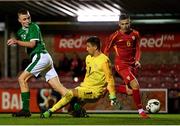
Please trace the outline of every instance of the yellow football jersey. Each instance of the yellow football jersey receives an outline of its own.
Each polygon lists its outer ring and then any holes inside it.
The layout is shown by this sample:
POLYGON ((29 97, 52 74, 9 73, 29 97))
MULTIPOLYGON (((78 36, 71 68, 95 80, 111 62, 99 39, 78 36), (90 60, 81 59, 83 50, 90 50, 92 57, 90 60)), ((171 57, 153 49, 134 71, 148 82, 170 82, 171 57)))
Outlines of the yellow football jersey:
POLYGON ((111 95, 111 92, 114 96, 115 95, 114 80, 112 73, 110 69, 110 61, 108 57, 102 53, 99 56, 95 57, 88 55, 86 58, 86 74, 84 80, 81 84, 82 87, 95 88, 93 89, 99 90, 103 90, 104 87, 110 88, 110 90, 108 89, 111 95))

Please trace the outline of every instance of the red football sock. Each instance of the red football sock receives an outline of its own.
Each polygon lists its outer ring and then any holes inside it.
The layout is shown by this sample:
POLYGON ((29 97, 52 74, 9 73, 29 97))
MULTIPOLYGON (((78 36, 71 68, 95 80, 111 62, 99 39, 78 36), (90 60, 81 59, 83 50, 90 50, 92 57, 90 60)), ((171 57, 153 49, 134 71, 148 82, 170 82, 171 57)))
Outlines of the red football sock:
POLYGON ((133 90, 133 98, 135 103, 137 107, 137 109, 141 109, 142 107, 142 105, 140 95, 139 89, 137 90, 133 90))
POLYGON ((120 85, 118 86, 117 87, 117 92, 125 94, 127 94, 126 87, 126 85, 120 85))

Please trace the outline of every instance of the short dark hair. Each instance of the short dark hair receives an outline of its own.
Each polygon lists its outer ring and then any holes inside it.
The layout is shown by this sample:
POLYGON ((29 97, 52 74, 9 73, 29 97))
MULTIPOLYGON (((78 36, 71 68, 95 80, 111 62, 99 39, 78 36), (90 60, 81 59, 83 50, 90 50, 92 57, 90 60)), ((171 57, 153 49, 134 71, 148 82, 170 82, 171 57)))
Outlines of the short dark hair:
POLYGON ((95 36, 92 36, 88 38, 86 42, 91 44, 93 46, 97 46, 97 49, 100 50, 101 50, 101 42, 99 37, 95 36))
POLYGON ((128 14, 124 13, 120 15, 119 20, 131 19, 130 18, 130 16, 128 14))
POLYGON ((18 12, 18 17, 21 13, 22 14, 24 15, 29 13, 30 12, 26 9, 22 8, 23 9, 19 9, 18 12))

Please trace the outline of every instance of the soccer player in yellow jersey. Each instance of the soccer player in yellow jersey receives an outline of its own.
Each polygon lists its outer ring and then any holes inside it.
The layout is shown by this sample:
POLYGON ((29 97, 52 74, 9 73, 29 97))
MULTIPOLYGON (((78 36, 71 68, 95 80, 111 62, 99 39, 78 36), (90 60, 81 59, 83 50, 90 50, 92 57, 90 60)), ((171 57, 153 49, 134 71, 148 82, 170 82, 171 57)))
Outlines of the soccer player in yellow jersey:
POLYGON ((101 45, 99 37, 93 36, 87 39, 87 50, 89 54, 86 58, 86 74, 83 82, 79 86, 74 89, 69 90, 64 97, 63 97, 51 108, 47 111, 42 114, 41 117, 43 118, 47 118, 51 116, 51 114, 61 108, 67 104, 71 101, 73 97, 76 97, 81 100, 92 100, 99 99, 104 93, 106 89, 109 91, 109 97, 111 101, 111 105, 114 105, 112 104, 116 103, 116 97, 115 92, 114 79, 111 70, 111 66, 109 58, 101 52, 101 45))

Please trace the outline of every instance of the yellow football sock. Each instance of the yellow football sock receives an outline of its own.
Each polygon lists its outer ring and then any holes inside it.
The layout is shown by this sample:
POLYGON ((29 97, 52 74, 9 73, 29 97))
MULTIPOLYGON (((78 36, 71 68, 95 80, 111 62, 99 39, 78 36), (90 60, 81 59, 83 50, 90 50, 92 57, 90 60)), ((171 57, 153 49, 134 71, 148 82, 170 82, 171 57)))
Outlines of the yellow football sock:
POLYGON ((60 99, 50 110, 52 112, 54 112, 66 105, 66 104, 70 102, 73 97, 73 93, 70 89, 65 95, 65 96, 60 99))

